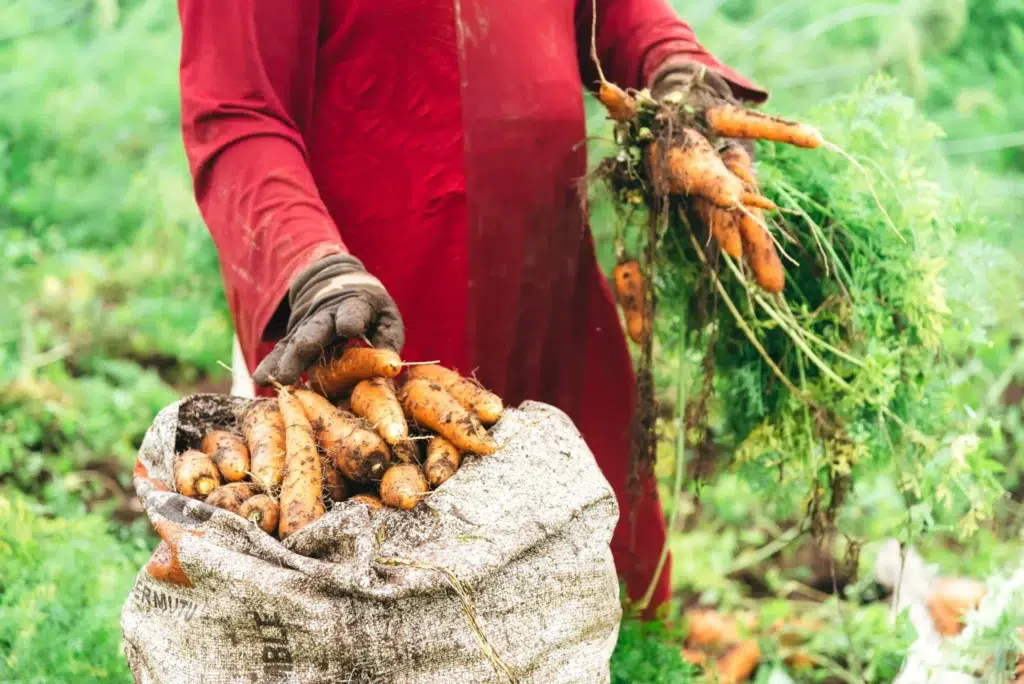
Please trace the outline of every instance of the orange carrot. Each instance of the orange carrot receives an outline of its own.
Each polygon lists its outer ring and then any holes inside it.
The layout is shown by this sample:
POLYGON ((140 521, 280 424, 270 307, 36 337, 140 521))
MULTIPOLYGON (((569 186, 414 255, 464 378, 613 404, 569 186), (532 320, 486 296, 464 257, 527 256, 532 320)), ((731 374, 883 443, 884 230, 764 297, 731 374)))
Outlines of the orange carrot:
POLYGON ((370 510, 371 515, 375 512, 381 509, 384 505, 380 498, 370 494, 357 494, 349 498, 348 501, 361 503, 367 506, 370 510))
POLYGON ((717 681, 723 684, 737 684, 748 681, 758 666, 761 654, 758 643, 754 638, 743 641, 728 651, 716 664, 717 681))
POLYGON ((683 648, 680 653, 681 657, 687 662, 693 665, 700 666, 704 666, 707 662, 708 656, 704 652, 693 649, 683 648))
POLYGON ((232 512, 237 513, 244 502, 256 494, 256 490, 250 483, 242 482, 235 482, 223 485, 212 491, 206 499, 206 503, 232 512))
POLYGON ((717 241, 721 249, 734 259, 742 258, 742 242, 739 227, 738 211, 722 209, 704 198, 694 198, 694 207, 698 215, 709 229, 712 235, 717 241))
POLYGON ((272 492, 281 486, 286 452, 284 423, 276 401, 262 400, 253 404, 244 415, 242 422, 243 433, 250 455, 250 466, 253 481, 266 492, 272 492))
POLYGON ((289 389, 281 388, 278 394, 278 401, 285 426, 287 451, 280 500, 279 537, 283 539, 313 522, 325 513, 322 492, 322 473, 314 433, 301 403, 289 389))
POLYGON ((753 167, 753 162, 747 150, 741 145, 733 141, 729 141, 721 150, 719 154, 727 169, 748 185, 752 187, 756 187, 757 183, 753 167))
POLYGON ((423 378, 413 378, 406 382, 400 392, 400 399, 407 416, 418 424, 436 432, 450 441, 461 451, 484 455, 492 453, 498 448, 493 439, 487 432, 475 414, 469 412, 439 385, 423 378))
POLYGON ((743 191, 742 181, 727 169, 718 154, 704 136, 691 128, 682 128, 679 144, 668 147, 662 159, 659 143, 653 141, 649 147, 651 175, 656 191, 662 194, 678 194, 704 197, 724 208, 734 207, 741 202, 743 191))
POLYGON ((224 480, 230 482, 236 482, 245 479, 250 468, 250 455, 245 443, 241 438, 229 432, 220 430, 215 430, 208 433, 202 440, 200 450, 207 454, 218 468, 224 480))
POLYGON ((440 436, 434 436, 428 444, 427 449, 427 456, 424 469, 427 480, 431 487, 438 487, 454 475, 460 466, 461 456, 459 452, 452 443, 440 436))
POLYGON ((635 117, 637 109, 635 100, 627 93, 617 86, 606 81, 601 81, 598 93, 598 99, 604 106, 613 120, 622 122, 631 120, 635 117))
POLYGON ((421 461, 420 447, 418 446, 418 442, 408 439, 397 443, 391 447, 392 455, 399 461, 406 463, 414 463, 419 464, 421 461))
POLYGON ((470 379, 461 376, 455 371, 436 364, 427 364, 411 367, 408 371, 409 378, 424 378, 436 383, 448 392, 466 409, 475 412, 479 419, 485 424, 491 424, 497 421, 500 417, 504 407, 501 398, 485 389, 470 379))
POLYGON ((350 347, 330 360, 319 363, 310 372, 310 386, 325 396, 332 397, 349 390, 361 381, 375 377, 396 377, 402 370, 401 360, 398 354, 389 350, 360 347, 350 347))
POLYGON ((352 412, 370 422, 389 445, 394 445, 408 438, 408 427, 400 404, 396 396, 393 383, 390 379, 377 377, 361 381, 354 388, 351 397, 352 412))
POLYGON ((766 292, 777 293, 783 290, 785 282, 784 270, 770 235, 763 223, 763 218, 758 208, 748 209, 749 214, 743 214, 740 219, 740 232, 743 240, 744 252, 750 264, 757 282, 766 292))
POLYGON ((238 512, 240 516, 255 524, 268 534, 273 534, 277 531, 280 515, 279 505, 273 498, 265 494, 260 494, 246 500, 241 506, 238 512))
POLYGON ((380 492, 382 501, 386 505, 404 510, 412 509, 423 497, 429 489, 428 483, 419 467, 413 464, 399 464, 389 469, 385 474, 381 482, 380 492))
POLYGON ((176 490, 185 496, 202 499, 211 493, 221 483, 219 471, 208 456, 199 450, 188 450, 176 456, 174 472, 176 490))
POLYGON ((963 618, 969 611, 976 609, 987 592, 985 584, 967 578, 939 579, 927 601, 927 605, 937 630, 941 635, 949 637, 959 634, 964 628, 963 618))
POLYGON ((768 211, 778 211, 778 206, 769 199, 755 192, 744 192, 742 198, 742 203, 749 208, 756 208, 768 211))
POLYGON ((295 390, 294 395, 302 406, 325 453, 346 478, 357 483, 364 484, 380 479, 390 461, 390 453, 383 439, 364 421, 338 409, 322 396, 308 390, 295 390))
POLYGON ((816 129, 806 124, 789 121, 754 110, 739 106, 727 104, 714 107, 706 111, 707 122, 717 135, 728 138, 761 139, 785 143, 806 148, 816 148, 824 143, 824 139, 816 129))
POLYGON ((325 504, 329 500, 331 507, 346 500, 349 496, 349 487, 348 483, 342 476, 329 458, 321 458, 321 463, 325 504))
POLYGON ((616 296, 626 319, 627 332, 632 340, 638 344, 642 344, 648 339, 652 327, 645 314, 647 307, 645 292, 645 281, 638 262, 634 259, 618 263, 613 270, 613 278, 616 296))
POLYGON ((740 639, 738 626, 734 618, 713 610, 694 610, 686 614, 688 627, 686 638, 686 644, 689 648, 708 649, 714 649, 739 643, 740 639))

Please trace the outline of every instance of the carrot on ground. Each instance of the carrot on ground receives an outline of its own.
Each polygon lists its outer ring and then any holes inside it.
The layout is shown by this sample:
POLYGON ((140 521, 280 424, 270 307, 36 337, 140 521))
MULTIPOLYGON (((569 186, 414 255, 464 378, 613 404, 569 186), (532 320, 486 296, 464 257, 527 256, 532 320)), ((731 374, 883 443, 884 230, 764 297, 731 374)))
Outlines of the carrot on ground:
POLYGON ((503 403, 500 397, 484 388, 472 380, 461 376, 455 371, 436 364, 426 364, 412 367, 408 371, 409 378, 424 378, 436 383, 446 390, 466 409, 475 412, 478 418, 485 424, 492 424, 499 419, 503 411, 503 403))
POLYGON ((470 413, 439 385, 424 378, 412 378, 405 383, 400 392, 400 399, 407 416, 418 424, 434 431, 447 439, 462 451, 484 455, 490 454, 497 450, 497 445, 474 413, 470 413))
POLYGON ((964 628, 963 618, 970 611, 976 609, 987 592, 986 584, 974 580, 965 578, 945 578, 936 582, 931 594, 927 600, 927 606, 937 630, 942 635, 948 637, 958 635, 964 628))
POLYGON ((293 394, 300 403, 325 453, 346 478, 361 485, 380 479, 390 462, 390 452, 385 442, 371 427, 362 420, 338 409, 322 396, 309 390, 294 390, 293 394))
POLYGON ((705 114, 707 122, 717 135, 728 138, 760 139, 785 143, 806 148, 816 148, 824 143, 824 139, 816 129, 806 124, 794 122, 736 105, 726 104, 708 109, 705 114))
POLYGON ((616 296, 625 316, 627 331, 631 339, 638 344, 643 344, 649 337, 652 327, 646 315, 647 307, 645 292, 645 281, 638 262, 634 260, 627 260, 616 265, 613 270, 613 278, 616 296))
POLYGON ((695 210, 723 251, 733 258, 738 259, 742 257, 742 240, 740 234, 738 212, 721 208, 703 198, 694 198, 694 205, 695 210))
POLYGON ((267 399, 256 402, 244 415, 242 422, 243 433, 250 455, 250 466, 253 481, 266 492, 274 492, 281 485, 286 452, 284 423, 276 401, 267 399))
POLYGON ((280 498, 279 537, 283 539, 313 522, 325 513, 322 492, 322 474, 316 442, 312 428, 301 403, 289 389, 281 388, 278 394, 278 401, 285 426, 287 452, 280 498))
POLYGON ((714 610, 693 610, 686 613, 687 623, 686 645, 691 648, 708 649, 714 649, 734 645, 740 641, 739 629, 736 619, 714 610))
POLYGON ((759 209, 752 208, 740 217, 740 231, 746 256, 759 286, 767 292, 776 293, 783 291, 785 281, 784 270, 773 241, 763 222, 763 218, 759 209))
POLYGON ((389 469, 385 474, 381 482, 380 491, 382 501, 386 505, 404 510, 408 510, 416 506, 423 497, 429 490, 428 482, 419 467, 414 464, 399 464, 389 469))
POLYGON ((662 194, 675 194, 705 197, 720 207, 729 208, 740 204, 744 188, 742 181, 728 170, 719 155, 703 135, 691 128, 683 128, 678 143, 671 144, 662 155, 661 144, 653 141, 649 147, 650 176, 657 191, 662 194))
POLYGON ((244 482, 234 482, 220 486, 212 491, 206 499, 206 503, 238 514, 241 505, 248 499, 256 495, 256 490, 252 484, 244 482))
POLYGON ((629 94, 614 84, 602 80, 599 87, 598 96, 599 101, 603 104, 613 120, 621 122, 632 120, 635 116, 637 111, 636 102, 629 94))
POLYGON ((427 456, 424 467, 426 478, 431 487, 438 487, 454 475, 460 466, 461 456, 458 450, 451 442, 441 436, 435 436, 429 442, 427 448, 427 456))
POLYGON ((241 506, 238 512, 240 516, 260 527, 266 533, 273 534, 277 531, 280 514, 279 504, 270 496, 265 494, 259 494, 245 501, 241 506))
POLYGON ((732 648, 717 661, 715 669, 718 677, 717 681, 723 684, 737 684, 748 681, 758 666, 761 655, 757 639, 747 639, 732 648))
POLYGON ((724 145, 719 154, 727 169, 751 187, 756 187, 757 183, 756 176, 753 167, 753 162, 747 150, 740 144, 734 141, 730 141, 724 145))
POLYGON ((367 506, 370 510, 371 515, 375 512, 381 509, 384 505, 380 498, 379 498, 371 494, 360 493, 351 497, 348 501, 361 503, 367 506))
POLYGON ((176 457, 174 471, 176 491, 184 495, 193 498, 204 498, 220 485, 220 474, 210 457, 200 451, 191 449, 183 452, 176 457))
POLYGON ((349 347, 339 354, 314 366, 309 373, 310 386, 325 396, 333 397, 351 389, 361 381, 375 377, 396 377, 401 372, 402 364, 398 354, 389 350, 364 347, 349 347))
POLYGON ((361 381, 353 389, 351 397, 351 406, 354 413, 366 419, 388 443, 392 446, 408 438, 408 426, 391 379, 377 377, 361 381))
POLYGON ((202 440, 200 450, 207 454, 218 468, 224 480, 230 482, 239 482, 247 477, 250 467, 250 454, 245 442, 235 434, 221 430, 215 430, 208 433, 202 440))

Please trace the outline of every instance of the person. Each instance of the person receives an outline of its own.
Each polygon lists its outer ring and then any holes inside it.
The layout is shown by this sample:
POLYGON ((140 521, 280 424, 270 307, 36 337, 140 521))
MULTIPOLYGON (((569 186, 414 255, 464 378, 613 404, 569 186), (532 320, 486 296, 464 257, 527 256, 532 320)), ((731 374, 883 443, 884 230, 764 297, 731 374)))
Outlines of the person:
MULTIPOLYGON (((596 0, 596 22, 590 0, 545 0, 528 4, 499 0, 298 0, 178 0, 182 40, 180 67, 182 129, 197 202, 219 253, 226 294, 245 362, 258 384, 294 382, 330 346, 355 337, 398 351, 409 361, 435 361, 474 376, 513 406, 528 398, 556 405, 576 423, 619 500, 621 514, 610 548, 630 599, 639 599, 651 582, 667 534, 654 482, 642 482, 645 494, 633 511, 626 493, 630 424, 635 392, 631 360, 608 283, 600 269, 578 189, 586 169, 584 87, 596 88, 598 76, 590 56, 592 34, 606 78, 624 88, 650 87, 659 98, 702 77, 726 99, 763 102, 767 92, 713 58, 664 0, 596 0)), ((669 599, 669 567, 660 573, 651 608, 669 599)))

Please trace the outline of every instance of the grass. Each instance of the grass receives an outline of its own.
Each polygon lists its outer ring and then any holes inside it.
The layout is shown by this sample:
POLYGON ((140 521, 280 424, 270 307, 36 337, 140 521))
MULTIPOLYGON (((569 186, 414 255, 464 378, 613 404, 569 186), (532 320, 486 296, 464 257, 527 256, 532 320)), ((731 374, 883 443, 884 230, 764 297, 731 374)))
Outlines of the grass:
MULTIPOLYGON (((226 388, 231 335, 215 251, 195 208, 180 138, 175 74, 179 36, 173 5, 155 0, 11 0, 0 5, 0 357, 0 681, 131 681, 120 650, 119 610, 138 570, 156 543, 144 518, 126 525, 112 522, 130 517, 130 470, 141 437, 157 409, 196 387, 226 388)), ((1003 137, 1023 128, 1020 11, 1013 3, 967 2, 971 22, 957 22, 957 2, 935 0, 871 3, 892 6, 891 12, 850 19, 842 2, 731 0, 718 3, 679 3, 712 51, 774 88, 774 106, 797 113, 888 65, 917 100, 947 131, 946 149, 957 164, 978 163, 1000 177, 983 179, 990 214, 1018 212, 1024 159, 1003 137), (908 27, 918 34, 917 50, 899 50, 908 27)), ((793 522, 773 505, 771 482, 742 470, 729 470, 683 496, 683 526, 671 536, 678 553, 673 582, 687 599, 731 609, 758 607, 768 616, 794 610, 785 590, 794 581, 811 581, 800 543, 784 549, 756 567, 764 586, 757 593, 733 567, 772 544, 793 522)), ((962 361, 955 375, 963 404, 977 409, 1011 366, 1019 316, 1019 236, 993 230, 960 240, 949 297, 976 307, 984 322, 961 335, 962 361)), ((851 605, 853 631, 825 629, 812 649, 835 662, 856 651, 866 681, 889 681, 909 638, 902 626, 886 624, 884 611, 851 605)), ((626 620, 612 663, 614 682, 689 682, 694 673, 677 658, 683 631, 626 620)), ((860 534, 875 539, 904 529, 906 511, 886 482, 864 482, 843 513, 860 534)), ((991 525, 982 525, 968 555, 955 545, 933 544, 926 553, 947 571, 982 576, 1013 561, 1015 551, 991 525)), ((769 638, 757 681, 780 684, 792 676, 769 638)), ((1019 419, 993 406, 985 423, 1022 438, 1019 419)), ((1002 481, 1009 487, 1020 479, 1021 462, 1007 457, 1002 481)), ((677 360, 665 356, 659 371, 672 378, 677 360)), ((668 481, 674 465, 668 452, 658 468, 668 481)), ((599 240, 608 223, 600 211, 593 217, 599 240)), ((947 179, 966 192, 960 166, 947 179)), ((916 512, 922 529, 932 524, 922 510, 916 512)), ((995 428, 985 439, 1010 439, 995 428)), ((870 545, 861 564, 869 569, 870 545)))

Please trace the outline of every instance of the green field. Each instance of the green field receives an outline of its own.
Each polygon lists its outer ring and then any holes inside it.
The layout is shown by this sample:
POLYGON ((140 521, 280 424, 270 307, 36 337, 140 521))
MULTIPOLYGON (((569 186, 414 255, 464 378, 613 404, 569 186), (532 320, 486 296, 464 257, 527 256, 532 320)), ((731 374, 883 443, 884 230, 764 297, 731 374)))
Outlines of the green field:
MULTIPOLYGON (((179 33, 173 3, 150 0, 7 0, 0 13, 0 681, 35 682, 132 681, 120 651, 119 610, 136 573, 156 543, 132 493, 130 473, 141 438, 157 410, 186 392, 228 390, 232 332, 212 242, 196 211, 180 139, 176 78, 179 33)), ((829 624, 804 647, 817 657, 812 673, 794 673, 784 663, 788 653, 768 638, 756 681, 783 684, 789 681, 892 682, 913 635, 904 619, 892 623, 870 577, 874 551, 889 536, 912 542, 945 573, 983 579, 1009 571, 1022 560, 1021 503, 1024 499, 1021 404, 1024 391, 1023 238, 1018 225, 1024 213, 1024 3, 1019 0, 909 0, 852 5, 834 0, 721 0, 705 3, 675 1, 707 46, 724 60, 773 89, 772 110, 802 117, 886 71, 912 111, 938 125, 943 134, 913 149, 929 155, 926 180, 949 209, 963 210, 941 274, 951 309, 958 317, 941 330, 943 378, 951 403, 935 409, 963 414, 972 427, 907 488, 880 466, 859 477, 838 516, 845 547, 861 543, 860 577, 846 577, 838 602, 814 545, 789 533, 802 519, 798 489, 785 490, 795 501, 783 507, 771 476, 722 455, 709 478, 678 496, 681 518, 671 543, 678 557, 672 577, 680 603, 716 605, 727 611, 758 609, 763 623, 808 610, 829 624), (970 487, 945 492, 946 476, 966 474, 970 487)), ((628 619, 612 665, 615 682, 688 682, 696 675, 679 657, 681 625, 644 625, 628 619)), ((873 135, 879 152, 897 156, 917 144, 915 132, 882 120, 873 135)), ((673 499, 674 452, 668 440, 658 467, 667 501, 673 499)), ((680 357, 665 352, 658 379, 668 393, 680 357)), ((607 260, 610 216, 598 206, 593 221, 607 260)), ((1008 653, 1020 645, 985 633, 978 646, 1008 653)), ((593 108, 592 123, 599 130, 602 116, 593 108)))

